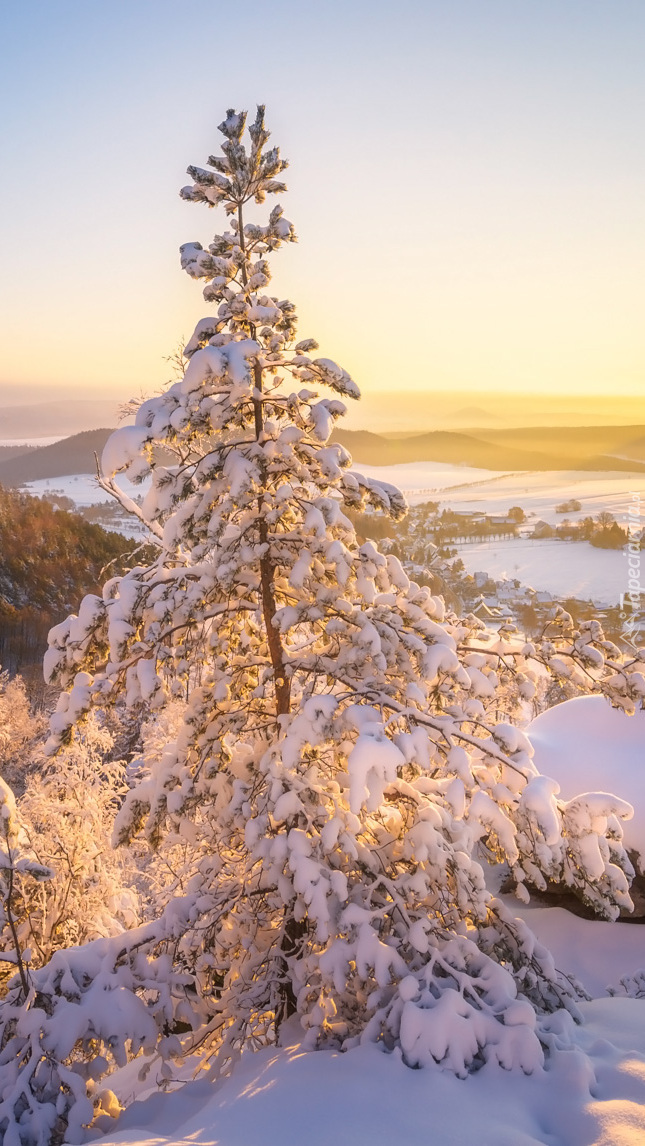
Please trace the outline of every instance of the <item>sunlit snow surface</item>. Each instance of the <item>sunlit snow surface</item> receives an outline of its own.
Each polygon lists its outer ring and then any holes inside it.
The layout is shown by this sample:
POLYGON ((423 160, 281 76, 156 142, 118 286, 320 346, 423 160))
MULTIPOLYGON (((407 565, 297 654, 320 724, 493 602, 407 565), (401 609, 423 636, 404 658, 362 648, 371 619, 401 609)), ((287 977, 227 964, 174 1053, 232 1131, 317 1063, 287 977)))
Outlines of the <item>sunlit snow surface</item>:
POLYGON ((620 520, 633 502, 632 494, 639 494, 643 502, 643 512, 645 525, 645 474, 592 471, 559 471, 503 473, 430 462, 381 467, 365 466, 356 463, 354 468, 367 475, 396 485, 404 491, 411 505, 427 500, 439 500, 442 505, 475 512, 506 513, 511 506, 520 505, 527 515, 533 513, 539 518, 552 524, 562 520, 563 515, 556 514, 554 506, 573 497, 581 502, 581 512, 566 514, 571 520, 609 510, 620 520))
POLYGON ((641 1146, 645 1139, 645 1000, 602 999, 581 1005, 585 1025, 578 1027, 560 1015, 552 1021, 561 1049, 553 1050, 547 1070, 531 1076, 487 1066, 464 1081, 437 1069, 409 1070, 398 1058, 369 1045, 340 1055, 326 1051, 303 1053, 297 1045, 245 1055, 229 1080, 215 1090, 205 1081, 192 1082, 179 1091, 134 1104, 122 1118, 118 1132, 108 1132, 102 1146, 145 1144, 164 1146, 328 1146, 557 1146, 641 1146))
POLYGON ((600 607, 618 605, 621 597, 629 591, 627 562, 623 550, 606 550, 594 547, 588 542, 565 542, 554 539, 519 539, 502 541, 493 540, 457 545, 456 548, 468 574, 484 570, 495 580, 514 578, 536 590, 545 590, 557 597, 590 600, 600 607))
MULTIPOLYGON (((581 792, 600 791, 613 793, 633 805, 634 817, 623 824, 624 839, 628 848, 645 854, 645 712, 639 710, 632 717, 613 707, 602 696, 586 696, 572 699, 554 706, 537 716, 526 730, 534 749, 534 763, 540 773, 550 776, 559 783, 562 798, 568 800, 581 792)), ((645 964, 645 928, 642 937, 643 964, 645 964)))

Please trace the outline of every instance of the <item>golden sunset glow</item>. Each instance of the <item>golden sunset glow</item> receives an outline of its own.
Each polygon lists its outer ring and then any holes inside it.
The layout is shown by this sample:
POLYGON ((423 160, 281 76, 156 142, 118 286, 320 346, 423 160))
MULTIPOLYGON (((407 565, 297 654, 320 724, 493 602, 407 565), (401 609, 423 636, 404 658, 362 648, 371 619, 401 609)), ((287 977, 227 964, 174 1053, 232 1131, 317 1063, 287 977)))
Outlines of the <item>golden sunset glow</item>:
MULTIPOLYGON (((11 107, 5 157, 14 178, 3 188, 3 290, 0 296, 0 384, 118 391, 121 395, 158 388, 168 377, 163 360, 208 309, 178 268, 179 243, 197 239, 207 245, 217 223, 205 207, 186 208, 178 199, 188 162, 206 162, 220 105, 234 97, 245 106, 265 100, 292 167, 283 203, 302 241, 275 261, 274 288, 299 306, 301 336, 314 330, 324 350, 344 362, 367 395, 380 391, 528 391, 555 394, 637 393, 645 378, 642 314, 643 174, 637 108, 643 94, 638 6, 588 4, 517 6, 502 0, 490 6, 403 3, 394 15, 385 4, 325 5, 317 11, 283 0, 276 7, 296 42, 314 43, 325 62, 324 79, 295 47, 276 68, 255 68, 250 82, 227 57, 213 72, 192 65, 202 49, 189 39, 185 64, 176 59, 176 44, 185 38, 184 14, 163 3, 149 22, 139 4, 115 18, 105 5, 42 10, 34 27, 27 5, 9 18, 5 106, 11 107)), ((203 35, 217 35, 219 17, 207 3, 192 4, 203 35)))

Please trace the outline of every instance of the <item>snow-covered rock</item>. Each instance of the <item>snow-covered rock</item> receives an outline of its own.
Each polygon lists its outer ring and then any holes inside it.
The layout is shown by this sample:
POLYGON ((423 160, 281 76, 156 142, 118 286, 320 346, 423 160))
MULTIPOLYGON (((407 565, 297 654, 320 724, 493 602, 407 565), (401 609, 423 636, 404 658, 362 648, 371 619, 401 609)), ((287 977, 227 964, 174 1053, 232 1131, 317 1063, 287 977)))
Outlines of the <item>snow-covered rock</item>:
POLYGON ((529 726, 528 735, 534 749, 533 762, 540 773, 552 777, 560 784, 560 797, 569 800, 579 793, 595 791, 612 792, 634 806, 634 816, 623 824, 625 847, 641 856, 641 868, 645 860, 645 712, 639 711, 632 717, 613 707, 601 695, 572 698, 541 713, 529 726))

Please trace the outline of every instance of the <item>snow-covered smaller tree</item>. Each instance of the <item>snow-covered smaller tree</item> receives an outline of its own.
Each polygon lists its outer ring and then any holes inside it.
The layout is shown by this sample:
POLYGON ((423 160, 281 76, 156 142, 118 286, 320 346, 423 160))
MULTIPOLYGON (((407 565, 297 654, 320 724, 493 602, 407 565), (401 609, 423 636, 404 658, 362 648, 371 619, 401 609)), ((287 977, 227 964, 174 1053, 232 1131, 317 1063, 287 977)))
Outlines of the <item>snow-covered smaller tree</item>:
POLYGON ((18 1146, 47 1146, 83 1140, 83 1126, 93 1122, 100 1126, 121 1108, 112 1093, 95 1081, 142 1050, 159 1053, 165 1061, 181 1049, 171 1033, 174 1024, 192 1019, 183 978, 170 970, 167 950, 187 924, 178 899, 164 922, 133 929, 145 908, 148 879, 135 869, 127 849, 113 850, 109 841, 114 815, 127 789, 123 762, 112 760, 112 737, 91 715, 73 740, 43 772, 31 770, 29 786, 18 804, 4 781, 0 780, 0 1139, 18 1146))
POLYGON ((5 1146, 54 1146, 85 1141, 87 1128, 97 1117, 99 1126, 119 1111, 120 1105, 108 1088, 96 1084, 107 1073, 142 1053, 140 1072, 143 1078, 155 1052, 162 1057, 161 1078, 170 1076, 169 1062, 181 1053, 181 1043, 173 1031, 179 1022, 184 1028, 196 1022, 186 990, 186 978, 173 969, 169 953, 187 927, 186 904, 178 899, 162 921, 55 953, 48 964, 13 982, 0 1005, 0 1138, 5 1146))

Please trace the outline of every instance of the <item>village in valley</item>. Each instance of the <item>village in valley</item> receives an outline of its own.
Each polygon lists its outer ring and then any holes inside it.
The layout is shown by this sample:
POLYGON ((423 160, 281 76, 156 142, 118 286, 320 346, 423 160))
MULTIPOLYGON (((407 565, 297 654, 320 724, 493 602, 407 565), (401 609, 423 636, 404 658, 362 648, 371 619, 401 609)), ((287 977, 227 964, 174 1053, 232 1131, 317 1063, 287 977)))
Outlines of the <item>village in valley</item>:
MULTIPOLYGON (((564 608, 577 622, 598 616, 611 639, 621 641, 625 636, 625 601, 621 602, 617 584, 613 602, 602 593, 581 597, 534 586, 516 575, 496 575, 485 569, 475 569, 469 553, 474 546, 486 565, 497 543, 520 541, 532 543, 541 550, 545 542, 553 542, 549 549, 553 562, 567 563, 570 551, 567 543, 589 544, 588 561, 592 564, 599 550, 624 550, 629 541, 629 531, 620 525, 613 514, 604 510, 595 517, 582 513, 581 502, 572 498, 554 506, 559 519, 553 525, 516 504, 505 514, 446 508, 441 502, 420 502, 412 506, 403 522, 392 524, 376 514, 364 516, 357 525, 364 535, 375 538, 404 562, 411 575, 445 594, 456 607, 474 615, 490 629, 519 630, 530 638, 545 630, 558 607, 564 608)), ((640 606, 629 611, 629 634, 631 639, 645 636, 645 610, 640 606)), ((507 548, 511 570, 513 546, 507 548)))

